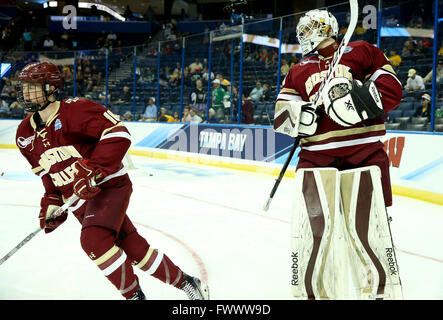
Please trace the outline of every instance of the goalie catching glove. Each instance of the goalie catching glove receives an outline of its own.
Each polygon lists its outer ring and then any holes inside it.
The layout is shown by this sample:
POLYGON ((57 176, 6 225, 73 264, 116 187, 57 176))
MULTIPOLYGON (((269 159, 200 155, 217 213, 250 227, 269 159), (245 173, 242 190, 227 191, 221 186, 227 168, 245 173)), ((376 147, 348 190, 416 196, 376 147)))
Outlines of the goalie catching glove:
POLYGON ((313 135, 317 128, 317 120, 318 116, 315 111, 311 102, 299 101, 277 101, 275 108, 276 112, 274 118, 274 131, 288 135, 292 137, 313 135))
POLYGON ((340 125, 346 127, 350 126, 368 119, 376 118, 382 115, 384 111, 380 93, 373 81, 368 81, 364 84, 358 80, 350 80, 346 78, 334 78, 329 82, 328 87, 323 90, 322 98, 326 113, 331 119, 340 125))
POLYGON ((41 229, 44 229, 45 233, 49 233, 56 229, 60 225, 67 219, 67 211, 63 212, 60 216, 56 217, 52 217, 53 213, 59 209, 63 204, 62 196, 55 194, 49 194, 45 193, 41 200, 41 209, 39 214, 40 226, 41 229))

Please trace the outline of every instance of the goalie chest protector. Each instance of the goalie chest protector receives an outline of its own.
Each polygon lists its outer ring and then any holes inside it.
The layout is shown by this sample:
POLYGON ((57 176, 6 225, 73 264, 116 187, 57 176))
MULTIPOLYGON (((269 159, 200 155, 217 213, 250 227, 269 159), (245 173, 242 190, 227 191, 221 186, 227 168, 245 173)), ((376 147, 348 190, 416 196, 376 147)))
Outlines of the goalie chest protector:
MULTIPOLYGON (((389 74, 393 76, 380 76, 375 79, 375 83, 382 95, 382 99, 385 111, 389 111, 400 103, 402 86, 398 84, 398 80, 394 73, 389 72, 390 63, 381 50, 369 43, 364 41, 356 41, 348 44, 338 66, 334 73, 334 77, 344 77, 364 81, 368 79, 377 72, 382 71, 383 75, 389 74), (391 94, 383 94, 387 92, 391 94)), ((317 54, 313 54, 299 63, 291 69, 285 79, 281 90, 277 100, 295 100, 314 101, 317 92, 327 72, 332 61, 332 57, 326 58, 317 54)), ((369 128, 360 132, 356 135, 355 130, 343 135, 338 140, 347 140, 346 135, 352 135, 354 140, 372 136, 382 136, 386 133, 382 117, 364 121, 364 126, 362 122, 350 127, 343 127, 336 123, 327 116, 321 104, 320 108, 322 115, 316 133, 315 137, 328 132, 346 129, 352 129, 364 127, 369 128)), ((336 151, 326 150, 322 152, 334 156, 345 156, 354 153, 358 147, 350 146, 336 151)), ((302 147, 311 145, 310 139, 303 139, 300 143, 302 147)), ((331 140, 334 141, 333 135, 331 140)))

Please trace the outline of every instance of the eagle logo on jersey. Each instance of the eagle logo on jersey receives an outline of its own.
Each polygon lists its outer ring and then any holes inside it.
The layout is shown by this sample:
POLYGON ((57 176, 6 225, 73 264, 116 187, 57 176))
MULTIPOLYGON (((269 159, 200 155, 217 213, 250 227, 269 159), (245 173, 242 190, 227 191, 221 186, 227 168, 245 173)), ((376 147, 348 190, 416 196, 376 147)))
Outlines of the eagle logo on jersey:
POLYGON ((27 138, 21 137, 19 137, 17 139, 17 144, 19 147, 24 149, 25 148, 30 144, 31 144, 35 137, 34 135, 27 138))

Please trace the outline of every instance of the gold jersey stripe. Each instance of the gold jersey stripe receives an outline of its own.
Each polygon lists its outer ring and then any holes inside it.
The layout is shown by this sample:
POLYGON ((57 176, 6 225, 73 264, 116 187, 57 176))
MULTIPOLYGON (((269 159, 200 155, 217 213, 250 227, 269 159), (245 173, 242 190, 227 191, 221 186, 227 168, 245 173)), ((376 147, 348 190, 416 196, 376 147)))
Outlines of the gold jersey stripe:
POLYGON ((147 254, 145 256, 136 266, 141 269, 148 261, 152 254, 153 254, 154 250, 151 246, 148 250, 147 254))
POLYGON ((102 133, 101 137, 102 137, 106 134, 112 130, 117 127, 125 127, 125 125, 121 122, 120 122, 114 126, 104 130, 102 133))
POLYGON ((296 90, 288 88, 284 88, 282 89, 281 89, 279 93, 288 93, 295 94, 299 95, 299 94, 296 90))
POLYGON ((98 266, 103 263, 105 262, 115 255, 120 249, 120 248, 115 245, 113 247, 97 259, 94 261, 96 264, 98 266))
POLYGON ((38 167, 32 168, 32 172, 35 174, 36 174, 44 169, 42 168, 44 167, 39 166, 38 167))
MULTIPOLYGON (((390 64, 385 64, 387 65, 384 65, 381 69, 386 71, 390 73, 394 76, 396 76, 396 73, 393 68, 390 64)), ((366 81, 374 74, 369 74, 365 76, 365 81, 366 81)))
POLYGON ((337 130, 314 136, 301 139, 300 142, 302 144, 307 143, 318 142, 329 139, 330 138, 338 137, 342 137, 359 134, 370 132, 385 130, 385 124, 379 124, 377 125, 348 129, 341 130, 337 130))

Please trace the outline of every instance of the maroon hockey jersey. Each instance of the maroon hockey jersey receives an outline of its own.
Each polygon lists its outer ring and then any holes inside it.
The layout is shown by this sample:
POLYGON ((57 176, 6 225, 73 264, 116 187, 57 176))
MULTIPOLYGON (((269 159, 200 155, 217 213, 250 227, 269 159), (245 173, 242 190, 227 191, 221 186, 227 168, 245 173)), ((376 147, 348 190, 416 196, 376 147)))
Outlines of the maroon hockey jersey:
MULTIPOLYGON (((300 157, 307 153, 311 156, 322 155, 335 157, 348 156, 360 150, 369 154, 384 146, 379 140, 386 132, 383 118, 371 119, 350 127, 342 127, 329 118, 321 105, 321 117, 315 135, 300 139, 300 157)), ((402 94, 402 86, 391 66, 389 61, 380 49, 364 41, 356 41, 348 44, 334 74, 335 77, 345 77, 349 79, 357 79, 363 82, 373 80, 382 96, 385 113, 397 107, 400 102, 402 94)), ((308 101, 314 101, 318 90, 325 76, 333 57, 326 57, 316 54, 305 59, 290 69, 285 79, 277 100, 295 101, 299 100, 308 101)))
POLYGON ((19 124, 16 135, 16 143, 20 151, 30 164, 34 173, 42 178, 43 184, 47 193, 52 193, 60 191, 66 199, 72 195, 72 184, 75 170, 74 162, 81 158, 88 159, 88 166, 101 169, 105 176, 102 186, 115 184, 118 179, 128 179, 127 174, 122 164, 122 160, 130 145, 130 133, 114 114, 104 107, 88 99, 72 98, 58 102, 57 108, 48 120, 43 128, 37 129, 35 118, 36 114, 30 114, 19 124))

